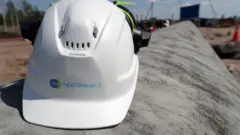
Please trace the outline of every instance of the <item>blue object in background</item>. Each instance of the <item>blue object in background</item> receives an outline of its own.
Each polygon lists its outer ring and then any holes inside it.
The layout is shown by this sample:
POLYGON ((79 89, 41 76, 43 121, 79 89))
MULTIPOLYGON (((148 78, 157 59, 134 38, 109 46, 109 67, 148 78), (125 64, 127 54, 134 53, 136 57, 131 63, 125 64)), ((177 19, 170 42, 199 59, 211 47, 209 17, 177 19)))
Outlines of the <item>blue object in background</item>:
POLYGON ((196 18, 200 18, 199 17, 200 4, 197 4, 195 5, 183 7, 181 7, 180 12, 180 19, 183 20, 191 20, 196 18))

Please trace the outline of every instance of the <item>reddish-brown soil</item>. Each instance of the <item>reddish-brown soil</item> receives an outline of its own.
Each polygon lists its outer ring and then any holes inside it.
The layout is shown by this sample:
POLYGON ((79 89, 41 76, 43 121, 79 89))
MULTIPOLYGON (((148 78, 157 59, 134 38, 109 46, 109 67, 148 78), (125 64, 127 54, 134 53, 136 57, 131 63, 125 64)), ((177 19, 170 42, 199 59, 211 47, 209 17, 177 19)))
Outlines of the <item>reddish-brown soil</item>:
POLYGON ((8 83, 9 82, 14 80, 19 79, 24 77, 27 70, 27 68, 28 60, 32 50, 32 47, 30 43, 21 39, 22 38, 14 38, 10 39, 0 39, 0 84, 8 83))

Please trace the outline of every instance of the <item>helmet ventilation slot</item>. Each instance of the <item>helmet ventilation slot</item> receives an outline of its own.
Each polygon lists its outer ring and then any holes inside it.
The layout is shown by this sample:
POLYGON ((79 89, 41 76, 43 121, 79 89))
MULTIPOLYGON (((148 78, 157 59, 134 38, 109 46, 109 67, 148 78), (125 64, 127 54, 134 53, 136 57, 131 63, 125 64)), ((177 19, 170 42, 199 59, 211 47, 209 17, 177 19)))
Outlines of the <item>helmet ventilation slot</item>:
POLYGON ((72 50, 84 50, 82 49, 87 50, 91 48, 91 46, 90 42, 84 43, 76 43, 68 41, 66 41, 64 47, 72 50))

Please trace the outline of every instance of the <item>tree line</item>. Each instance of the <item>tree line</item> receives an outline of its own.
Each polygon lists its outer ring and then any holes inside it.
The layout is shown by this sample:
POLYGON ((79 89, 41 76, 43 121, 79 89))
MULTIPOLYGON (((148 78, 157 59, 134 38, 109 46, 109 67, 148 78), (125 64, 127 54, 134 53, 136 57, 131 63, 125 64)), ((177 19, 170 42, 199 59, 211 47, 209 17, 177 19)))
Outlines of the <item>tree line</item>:
POLYGON ((1 13, 3 14, 0 13, 0 27, 1 25, 10 26, 19 26, 19 22, 20 23, 25 20, 34 19, 39 19, 43 17, 44 13, 44 11, 41 11, 38 7, 37 5, 32 5, 26 0, 22 0, 17 2, 19 3, 15 3, 11 0, 8 0, 8 2, 6 2, 4 6, 5 6, 6 10, 5 9, 5 14, 1 13))

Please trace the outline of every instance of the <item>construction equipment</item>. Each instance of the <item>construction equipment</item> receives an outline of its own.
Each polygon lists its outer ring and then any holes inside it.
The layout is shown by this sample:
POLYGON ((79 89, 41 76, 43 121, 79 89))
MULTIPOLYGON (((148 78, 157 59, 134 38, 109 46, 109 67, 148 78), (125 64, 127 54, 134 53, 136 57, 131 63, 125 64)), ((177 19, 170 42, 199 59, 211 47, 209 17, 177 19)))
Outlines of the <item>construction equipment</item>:
POLYGON ((217 14, 212 2, 212 0, 208 0, 208 1, 210 5, 210 7, 212 11, 214 18, 215 19, 217 19, 217 14))
POLYGON ((145 21, 146 20, 153 18, 153 10, 154 2, 150 2, 150 6, 145 17, 145 21), (151 14, 150 18, 148 18, 150 13, 151 13, 151 14))
POLYGON ((59 0, 47 9, 42 20, 38 20, 31 22, 26 22, 22 23, 21 28, 23 37, 32 41, 33 47, 33 52, 30 57, 27 74, 24 83, 23 100, 23 116, 28 122, 44 126, 71 129, 83 129, 102 128, 117 125, 122 122, 126 115, 130 106, 135 92, 138 74, 139 62, 137 54, 140 48, 148 46, 151 36, 151 32, 135 26, 135 21, 134 17, 128 9, 123 6, 121 2, 116 2, 112 3, 106 0, 59 0))

